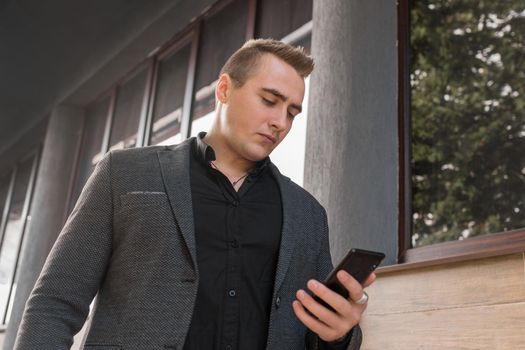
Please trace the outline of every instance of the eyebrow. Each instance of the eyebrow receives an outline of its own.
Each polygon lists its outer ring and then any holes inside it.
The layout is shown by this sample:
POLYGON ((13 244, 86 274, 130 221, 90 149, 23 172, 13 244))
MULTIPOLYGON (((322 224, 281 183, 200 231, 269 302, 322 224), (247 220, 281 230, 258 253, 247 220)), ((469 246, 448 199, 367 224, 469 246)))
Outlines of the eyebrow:
MULTIPOLYGON (((262 88, 263 91, 273 94, 275 96, 285 102, 288 100, 288 97, 287 97, 277 90, 272 88, 262 88)), ((294 103, 293 102, 290 106, 298 110, 300 114, 302 111, 302 106, 294 103)))

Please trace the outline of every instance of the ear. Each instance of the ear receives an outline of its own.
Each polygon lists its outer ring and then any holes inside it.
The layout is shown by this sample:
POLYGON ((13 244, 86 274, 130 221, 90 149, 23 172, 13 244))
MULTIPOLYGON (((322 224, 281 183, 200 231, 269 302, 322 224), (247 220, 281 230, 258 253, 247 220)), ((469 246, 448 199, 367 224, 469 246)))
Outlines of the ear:
POLYGON ((232 88, 232 81, 230 77, 227 73, 223 73, 219 78, 215 90, 215 94, 216 100, 224 104, 228 102, 229 95, 232 88))

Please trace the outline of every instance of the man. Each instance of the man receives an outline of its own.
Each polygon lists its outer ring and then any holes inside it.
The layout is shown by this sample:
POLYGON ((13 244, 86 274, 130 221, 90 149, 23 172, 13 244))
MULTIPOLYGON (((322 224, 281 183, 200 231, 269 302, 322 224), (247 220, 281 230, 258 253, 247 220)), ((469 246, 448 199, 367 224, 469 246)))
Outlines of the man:
MULTIPOLYGON (((210 131, 171 147, 158 146, 110 152, 97 166, 50 254, 28 302, 15 347, 19 349, 65 349, 70 347, 73 335, 83 326, 92 298, 97 296, 84 345, 85 349, 343 349, 358 349, 362 341, 358 323, 367 304, 353 302, 364 300, 363 287, 346 273, 337 276, 350 293, 349 301, 319 283, 331 269, 326 212, 313 197, 280 173, 267 157, 289 132, 294 118, 300 112, 304 93, 304 79, 313 70, 313 61, 300 49, 272 40, 251 40, 231 56, 221 71, 216 90, 216 118, 210 131), (323 306, 303 290, 305 285, 335 310, 323 306)), ((363 285, 369 286, 375 279, 373 274, 363 285)))

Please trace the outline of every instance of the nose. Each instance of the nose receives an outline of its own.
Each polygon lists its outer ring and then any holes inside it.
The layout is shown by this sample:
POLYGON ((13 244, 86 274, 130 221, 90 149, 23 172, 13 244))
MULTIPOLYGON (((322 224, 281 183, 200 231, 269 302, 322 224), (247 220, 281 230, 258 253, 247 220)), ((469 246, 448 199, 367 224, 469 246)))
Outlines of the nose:
POLYGON ((278 130, 279 131, 286 129, 288 121, 288 112, 286 108, 282 108, 284 109, 276 109, 275 111, 272 115, 270 121, 270 126, 274 129, 278 130))

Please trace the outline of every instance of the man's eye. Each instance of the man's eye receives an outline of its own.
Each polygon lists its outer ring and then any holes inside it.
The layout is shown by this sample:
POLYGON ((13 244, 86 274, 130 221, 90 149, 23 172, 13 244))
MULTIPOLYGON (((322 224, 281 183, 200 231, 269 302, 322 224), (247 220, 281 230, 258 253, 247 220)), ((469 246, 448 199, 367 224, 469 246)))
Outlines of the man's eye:
POLYGON ((263 101, 266 105, 271 106, 275 105, 275 102, 272 101, 265 98, 262 98, 263 101))
POLYGON ((294 119, 295 117, 295 115, 289 112, 288 115, 289 118, 294 119))

